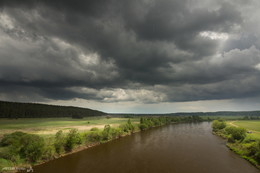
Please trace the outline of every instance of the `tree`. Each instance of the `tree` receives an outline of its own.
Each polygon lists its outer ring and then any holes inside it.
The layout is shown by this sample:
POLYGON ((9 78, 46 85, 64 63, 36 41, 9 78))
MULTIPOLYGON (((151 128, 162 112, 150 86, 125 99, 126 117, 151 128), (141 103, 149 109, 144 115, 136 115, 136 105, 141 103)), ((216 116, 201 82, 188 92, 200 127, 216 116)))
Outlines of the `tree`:
POLYGON ((55 140, 54 145, 55 149, 58 154, 62 153, 64 150, 64 148, 66 140, 62 130, 60 130, 56 133, 55 138, 55 140))
POLYGON ((214 120, 212 124, 213 131, 215 131, 215 132, 219 130, 224 129, 226 127, 226 123, 224 121, 220 120, 214 120))
POLYGON ((104 130, 102 132, 102 140, 107 141, 105 140, 110 140, 112 137, 111 133, 111 129, 110 125, 105 125, 104 130))
POLYGON ((67 135, 66 137, 65 148, 66 151, 71 151, 77 144, 81 144, 82 142, 82 140, 80 135, 77 129, 71 129, 67 135))
POLYGON ((230 127, 226 127, 225 130, 226 133, 231 136, 232 139, 237 140, 243 140, 246 136, 246 129, 239 127, 238 127, 228 126, 230 127))
POLYGON ((20 152, 19 152, 22 157, 27 159, 27 160, 31 162, 35 162, 40 159, 43 154, 44 150, 45 143, 43 138, 37 135, 32 134, 29 134, 22 136, 20 141, 21 147, 20 152))

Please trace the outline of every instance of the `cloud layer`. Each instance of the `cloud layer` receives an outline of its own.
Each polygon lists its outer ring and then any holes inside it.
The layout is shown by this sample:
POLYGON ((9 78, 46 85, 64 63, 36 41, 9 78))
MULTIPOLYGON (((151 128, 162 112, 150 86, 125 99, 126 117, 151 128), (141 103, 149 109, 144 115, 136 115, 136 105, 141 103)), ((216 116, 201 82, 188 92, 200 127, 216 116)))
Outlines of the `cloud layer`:
POLYGON ((32 0, 22 1, 6 1, 0 2, 0 96, 1 100, 24 101, 37 101, 82 99, 100 102, 129 102, 148 103, 235 99, 260 96, 260 22, 259 1, 253 0, 249 2, 220 0, 221 1, 205 0, 196 1, 192 0, 134 0, 130 1, 114 0, 102 1, 98 0, 88 1, 54 1, 48 0, 36 1, 32 0))

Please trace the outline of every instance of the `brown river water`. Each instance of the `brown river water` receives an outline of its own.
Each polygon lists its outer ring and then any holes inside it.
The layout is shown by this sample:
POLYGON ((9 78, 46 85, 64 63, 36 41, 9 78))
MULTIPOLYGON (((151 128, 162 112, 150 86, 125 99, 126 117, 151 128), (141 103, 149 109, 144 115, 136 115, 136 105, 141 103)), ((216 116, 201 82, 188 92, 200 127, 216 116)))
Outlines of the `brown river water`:
POLYGON ((103 144, 49 162, 38 166, 34 167, 34 172, 39 173, 259 173, 260 171, 243 159, 228 149, 225 145, 225 141, 218 136, 212 135, 210 123, 206 122, 201 123, 191 123, 167 125, 167 126, 155 128, 103 144))

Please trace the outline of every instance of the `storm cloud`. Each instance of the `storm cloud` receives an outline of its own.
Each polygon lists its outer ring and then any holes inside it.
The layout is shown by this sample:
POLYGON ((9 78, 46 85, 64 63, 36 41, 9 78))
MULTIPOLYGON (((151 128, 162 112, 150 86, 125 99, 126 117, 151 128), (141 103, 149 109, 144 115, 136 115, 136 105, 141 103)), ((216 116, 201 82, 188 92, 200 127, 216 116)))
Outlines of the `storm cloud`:
POLYGON ((247 2, 241 1, 185 0, 181 1, 173 0, 133 0, 129 1, 115 0, 66 1, 36 0, 17 1, 1 0, 0 5, 0 100, 46 102, 52 100, 69 100, 76 99, 93 100, 99 102, 129 102, 146 103, 181 102, 207 100, 240 99, 260 96, 260 3, 256 0, 247 2))

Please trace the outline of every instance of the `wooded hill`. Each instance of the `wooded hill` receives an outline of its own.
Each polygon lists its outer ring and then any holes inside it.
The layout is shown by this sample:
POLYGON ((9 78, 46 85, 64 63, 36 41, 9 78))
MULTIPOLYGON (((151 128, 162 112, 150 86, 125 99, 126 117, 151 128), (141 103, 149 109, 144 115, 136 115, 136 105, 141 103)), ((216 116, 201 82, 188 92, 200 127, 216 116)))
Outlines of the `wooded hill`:
POLYGON ((93 116, 99 116, 106 115, 106 113, 99 111, 86 108, 82 108, 69 106, 58 106, 42 104, 30 103, 22 103, 12 102, 0 101, 0 118, 41 118, 62 117, 68 117, 79 118, 93 116))
POLYGON ((260 117, 260 111, 220 111, 218 112, 181 112, 175 113, 157 114, 112 114, 110 115, 117 116, 123 116, 127 117, 138 116, 253 116, 260 117))

